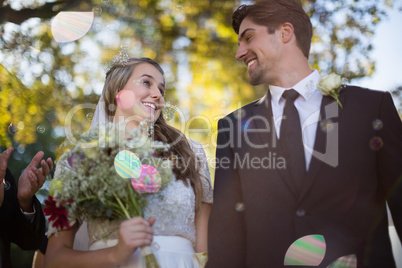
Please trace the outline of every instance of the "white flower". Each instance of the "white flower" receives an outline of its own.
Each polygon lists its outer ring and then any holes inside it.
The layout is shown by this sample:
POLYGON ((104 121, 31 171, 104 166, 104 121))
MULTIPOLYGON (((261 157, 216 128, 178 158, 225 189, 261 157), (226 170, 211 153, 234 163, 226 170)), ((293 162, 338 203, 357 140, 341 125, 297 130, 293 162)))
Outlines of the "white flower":
POLYGON ((337 75, 338 74, 331 73, 331 74, 323 76, 320 80, 317 87, 318 87, 319 91, 324 95, 329 95, 334 91, 338 91, 340 88, 342 83, 341 76, 337 75))
POLYGON ((92 141, 87 144, 90 145, 86 148, 84 148, 84 152, 87 158, 92 159, 96 159, 99 155, 98 142, 96 141, 92 141))
POLYGON ((341 88, 342 84, 342 80, 341 76, 334 73, 331 73, 331 74, 323 76, 320 80, 317 86, 318 89, 323 95, 328 96, 328 95, 334 98, 338 103, 341 108, 342 108, 342 104, 340 102, 338 98, 339 92, 341 88))
POLYGON ((54 195, 57 191, 61 191, 63 186, 63 182, 60 180, 54 179, 50 182, 49 189, 49 193, 51 196, 55 196, 54 195))

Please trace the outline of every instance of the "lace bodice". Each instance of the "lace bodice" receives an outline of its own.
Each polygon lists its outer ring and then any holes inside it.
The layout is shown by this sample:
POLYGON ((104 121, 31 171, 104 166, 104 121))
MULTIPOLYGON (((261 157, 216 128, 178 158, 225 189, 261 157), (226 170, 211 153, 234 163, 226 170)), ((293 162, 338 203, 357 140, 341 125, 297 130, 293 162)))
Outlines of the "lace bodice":
MULTIPOLYGON (((159 195, 149 195, 147 201, 147 205, 144 212, 144 216, 146 219, 150 217, 155 217, 156 221, 153 227, 154 231, 154 235, 177 236, 181 236, 189 239, 195 246, 195 197, 194 192, 188 180, 188 188, 183 181, 173 179, 159 195)), ((213 194, 208 166, 206 156, 201 144, 197 142, 189 140, 191 148, 198 157, 201 168, 200 173, 204 176, 201 178, 203 189, 203 194, 202 201, 206 203, 212 203, 213 199, 213 194)), ((89 241, 90 245, 94 242, 105 238, 105 234, 104 230, 107 230, 107 239, 113 239, 118 238, 118 229, 121 221, 95 221, 88 223, 89 241)))

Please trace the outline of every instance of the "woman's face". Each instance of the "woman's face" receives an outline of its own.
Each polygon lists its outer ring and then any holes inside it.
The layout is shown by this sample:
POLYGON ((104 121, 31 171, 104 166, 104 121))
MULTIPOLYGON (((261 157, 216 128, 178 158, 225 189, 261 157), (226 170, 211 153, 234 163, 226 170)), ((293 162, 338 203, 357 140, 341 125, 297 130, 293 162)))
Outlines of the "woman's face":
POLYGON ((127 83, 122 90, 119 91, 116 97, 117 108, 115 116, 124 116, 124 120, 134 120, 138 122, 148 119, 155 123, 158 118, 164 105, 164 94, 165 88, 163 75, 152 65, 148 63, 140 63, 135 68, 127 83))

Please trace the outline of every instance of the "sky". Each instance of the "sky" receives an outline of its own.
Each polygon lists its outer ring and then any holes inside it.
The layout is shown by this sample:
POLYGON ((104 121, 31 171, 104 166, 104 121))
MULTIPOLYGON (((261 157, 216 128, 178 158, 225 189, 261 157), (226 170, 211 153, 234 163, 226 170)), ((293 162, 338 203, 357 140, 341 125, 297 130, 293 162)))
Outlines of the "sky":
POLYGON ((376 63, 376 72, 370 77, 364 78, 359 80, 355 80, 352 84, 373 89, 388 91, 395 89, 398 86, 402 86, 402 32, 401 28, 402 24, 402 10, 401 12, 402 5, 400 1, 397 1, 396 5, 389 13, 389 18, 380 22, 375 31, 373 39, 374 49, 372 56, 376 63))

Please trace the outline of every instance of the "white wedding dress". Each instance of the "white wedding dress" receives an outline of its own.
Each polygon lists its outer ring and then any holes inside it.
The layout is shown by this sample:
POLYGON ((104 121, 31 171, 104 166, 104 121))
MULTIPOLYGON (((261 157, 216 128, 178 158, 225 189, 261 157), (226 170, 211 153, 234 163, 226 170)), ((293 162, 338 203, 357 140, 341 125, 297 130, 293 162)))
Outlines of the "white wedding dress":
MULTIPOLYGON (((195 223, 195 196, 193 190, 188 180, 188 187, 180 180, 172 180, 161 193, 162 197, 155 195, 149 195, 146 208, 144 212, 144 218, 155 217, 156 221, 153 226, 154 234, 154 238, 151 247, 152 252, 155 256, 161 268, 184 268, 199 267, 198 262, 194 256, 194 248, 196 240, 195 223)), ((120 221, 95 221, 93 222, 88 222, 89 246, 89 250, 95 250, 116 245, 118 237, 118 232, 120 221), (106 229, 109 234, 105 241, 104 234, 106 229)), ((204 150, 199 143, 189 140, 190 145, 192 149, 199 158, 198 164, 201 164, 201 173, 205 178, 202 177, 203 193, 202 202, 208 203, 212 203, 213 194, 207 162, 204 150)), ((144 260, 141 255, 140 249, 138 249, 126 264, 118 267, 145 267, 144 260)))

